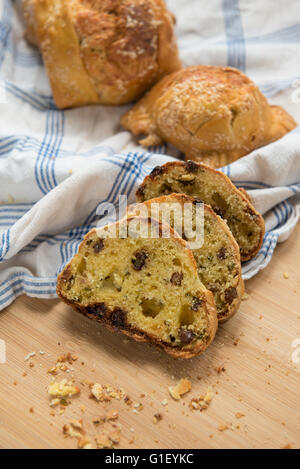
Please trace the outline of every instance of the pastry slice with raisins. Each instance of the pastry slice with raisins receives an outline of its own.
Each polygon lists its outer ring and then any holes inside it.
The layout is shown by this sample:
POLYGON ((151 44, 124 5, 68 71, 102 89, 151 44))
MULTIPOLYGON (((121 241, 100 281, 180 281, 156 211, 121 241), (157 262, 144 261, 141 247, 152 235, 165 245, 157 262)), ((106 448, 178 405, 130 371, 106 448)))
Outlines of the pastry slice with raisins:
POLYGON ((78 311, 113 330, 118 330, 138 341, 148 341, 163 348, 170 355, 180 358, 189 358, 203 352, 213 340, 217 327, 217 315, 212 293, 208 291, 199 279, 195 260, 185 241, 167 225, 150 218, 132 217, 100 229, 95 229, 88 233, 79 247, 79 251, 58 277, 57 292, 60 297, 78 311))
MULTIPOLYGON (((197 264, 199 278, 207 288, 213 292, 219 321, 224 322, 234 315, 239 308, 244 290, 244 286, 242 278, 239 247, 225 221, 214 212, 210 206, 203 204, 203 212, 200 212, 201 206, 197 204, 197 200, 182 194, 174 194, 149 200, 144 203, 129 207, 128 211, 130 215, 145 216, 151 216, 171 225, 173 229, 187 240, 192 251, 197 264), (197 231, 199 240, 196 239, 197 231), (146 213, 142 210, 146 207, 146 213)), ((180 282, 180 277, 174 274, 173 283, 180 282)))
POLYGON ((241 191, 237 189, 226 175, 205 165, 191 161, 184 162, 178 161, 174 161, 155 168, 144 180, 138 189, 136 195, 138 203, 163 195, 174 193, 182 193, 200 199, 206 204, 210 205, 216 213, 226 220, 231 231, 239 246, 240 250, 241 260, 246 261, 256 256, 262 244, 265 229, 264 220, 261 214, 257 212, 248 197, 241 191))

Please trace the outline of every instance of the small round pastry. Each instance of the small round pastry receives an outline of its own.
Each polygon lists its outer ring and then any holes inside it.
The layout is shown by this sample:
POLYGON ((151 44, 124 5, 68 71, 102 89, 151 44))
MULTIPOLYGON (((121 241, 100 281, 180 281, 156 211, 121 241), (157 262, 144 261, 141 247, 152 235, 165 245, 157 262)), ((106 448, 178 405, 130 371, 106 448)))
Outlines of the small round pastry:
POLYGON ((177 70, 181 67, 173 28, 174 18, 167 9, 164 0, 23 0, 24 14, 27 27, 26 36, 29 42, 38 46, 41 51, 51 85, 55 102, 60 109, 90 104, 100 104, 117 105, 126 103, 138 98, 157 81, 165 75, 177 70))
POLYGON ((270 106, 267 100, 252 81, 238 70, 227 67, 205 66, 192 66, 171 74, 160 81, 128 112, 122 117, 122 125, 136 135, 144 134, 144 138, 139 142, 146 146, 159 144, 167 142, 172 144, 184 153, 187 159, 195 160, 216 168, 224 166, 247 154, 255 149, 280 138, 298 125, 284 109, 278 106, 270 106))

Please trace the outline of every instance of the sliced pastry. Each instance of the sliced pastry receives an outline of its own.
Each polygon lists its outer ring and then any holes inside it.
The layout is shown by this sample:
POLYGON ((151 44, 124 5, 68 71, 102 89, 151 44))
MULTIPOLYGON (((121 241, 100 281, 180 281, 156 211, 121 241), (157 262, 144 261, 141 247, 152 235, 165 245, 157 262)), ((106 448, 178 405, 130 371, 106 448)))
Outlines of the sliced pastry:
POLYGON ((212 293, 208 291, 199 279, 195 260, 185 241, 180 238, 170 227, 149 218, 132 217, 100 229, 95 229, 88 233, 81 244, 78 253, 64 269, 58 277, 57 292, 60 297, 78 311, 113 330, 118 330, 138 341, 148 341, 161 347, 172 356, 180 358, 189 358, 204 351, 214 338, 217 326, 217 315, 212 293))
MULTIPOLYGON (((128 208, 129 215, 144 216, 149 215, 169 224, 186 240, 192 251, 197 264, 199 278, 207 288, 213 293, 219 321, 224 322, 235 314, 239 308, 244 289, 242 278, 239 247, 227 225, 208 205, 199 205, 195 199, 182 194, 173 194, 166 196, 162 196, 128 208), (197 208, 202 209, 197 213, 197 208)), ((175 283, 181 279, 176 274, 173 279, 175 283)))
POLYGON ((186 162, 174 161, 155 168, 144 180, 138 189, 136 195, 138 203, 163 195, 174 193, 182 193, 193 197, 211 206, 216 213, 227 221, 229 227, 239 246, 242 261, 246 261, 256 256, 262 244, 265 227, 263 218, 256 210, 244 192, 238 190, 224 173, 215 170, 205 165, 191 161, 186 162))

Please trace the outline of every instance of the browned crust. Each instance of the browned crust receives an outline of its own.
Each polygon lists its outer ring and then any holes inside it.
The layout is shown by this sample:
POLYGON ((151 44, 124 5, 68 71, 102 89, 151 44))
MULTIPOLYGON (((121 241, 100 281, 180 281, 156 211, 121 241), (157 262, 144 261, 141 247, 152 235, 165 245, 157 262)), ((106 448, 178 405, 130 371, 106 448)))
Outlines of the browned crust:
POLYGON ((272 142, 283 136, 297 127, 297 123, 294 119, 285 109, 280 106, 274 105, 270 105, 273 117, 271 131, 271 136, 272 142))
POLYGON ((98 318, 93 315, 88 313, 87 308, 77 305, 65 298, 59 289, 57 289, 57 294, 63 301, 74 309, 90 319, 95 321, 103 325, 112 332, 120 332, 139 342, 149 342, 156 346, 163 349, 167 353, 174 358, 185 359, 191 358, 203 352, 212 342, 216 333, 218 321, 215 311, 215 306, 213 296, 209 290, 205 295, 207 315, 212 315, 213 320, 209 321, 208 338, 207 342, 203 342, 193 349, 185 350, 180 349, 180 346, 172 346, 162 341, 151 335, 132 327, 128 326, 125 328, 114 327, 111 323, 108 317, 102 318, 98 318))
POLYGON ((22 4, 22 8, 26 27, 25 36, 26 40, 32 45, 36 47, 38 47, 38 42, 36 28, 35 16, 34 3, 35 0, 23 0, 22 4))
MULTIPOLYGON (((223 323, 235 315, 238 310, 240 306, 242 297, 244 293, 244 282, 242 278, 241 266, 240 259, 240 252, 239 247, 228 226, 226 222, 218 215, 214 211, 209 205, 203 203, 205 211, 210 213, 215 219, 221 228, 231 240, 231 244, 234 249, 237 263, 239 265, 238 282, 237 286, 235 287, 237 292, 237 296, 228 308, 222 315, 218 314, 218 322, 223 323)), ((175 199, 182 205, 187 202, 195 203, 196 199, 192 197, 185 194, 173 193, 173 194, 162 196, 145 201, 142 203, 149 207, 153 203, 162 203, 166 201, 170 200, 170 198, 175 199)), ((130 206, 127 214, 131 215, 130 206)))
POLYGON ((250 196, 247 191, 243 188, 242 187, 238 189, 249 201, 253 206, 252 201, 252 200, 250 196))
POLYGON ((173 19, 163 0, 109 0, 102 2, 74 0, 23 0, 24 16, 27 28, 25 35, 29 42, 38 46, 41 51, 57 107, 64 108, 93 104, 119 105, 132 101, 138 98, 158 80, 163 76, 181 68, 173 25, 173 19))
MULTIPOLYGON (((110 320, 110 316, 113 311, 108 311, 101 317, 96 317, 88 312, 87 307, 79 305, 65 297, 62 290, 62 283, 68 273, 69 267, 73 261, 71 260, 59 275, 57 281, 57 294, 65 303, 71 306, 77 311, 81 313, 87 317, 100 323, 112 331, 118 331, 140 342, 149 342, 161 348, 170 355, 175 358, 187 359, 202 353, 210 344, 213 340, 217 331, 218 323, 217 315, 214 300, 212 293, 203 287, 203 297, 205 300, 205 306, 207 317, 207 342, 202 342, 198 341, 192 349, 183 349, 178 346, 172 346, 155 337, 140 330, 132 327, 128 323, 125 328, 113 326, 110 320)), ((157 225, 161 237, 165 228, 169 231, 171 237, 185 249, 195 269, 195 275, 197 275, 197 267, 196 262, 192 253, 187 247, 187 243, 177 235, 173 229, 158 221, 150 218, 146 219, 139 218, 143 221, 149 223, 154 221, 157 225)), ((93 229, 86 235, 79 247, 79 251, 84 248, 86 242, 92 234, 100 230, 93 229)), ((116 224, 127 223, 135 217, 129 217, 120 221, 116 224)), ((95 305, 88 305, 90 307, 95 305)))
POLYGON ((154 145, 168 142, 185 154, 185 158, 205 163, 215 168, 220 168, 246 155, 255 149, 279 139, 297 125, 295 121, 283 108, 270 106, 267 100, 254 83, 244 74, 238 70, 230 67, 224 67, 199 65, 184 68, 169 75, 161 80, 130 110, 121 118, 121 124, 135 135, 143 137, 138 141, 145 146, 154 145))
POLYGON ((223 179, 235 194, 240 198, 243 203, 245 203, 250 214, 255 218, 256 222, 260 227, 260 238, 255 248, 247 253, 241 253, 241 261, 247 261, 256 256, 262 246, 265 230, 264 220, 262 216, 254 207, 250 201, 248 196, 246 196, 244 191, 240 191, 225 174, 204 164, 193 161, 181 162, 183 161, 172 161, 164 164, 164 165, 155 167, 149 175, 147 176, 139 187, 136 192, 136 198, 138 202, 144 202, 143 195, 144 189, 148 183, 155 181, 160 175, 168 173, 171 168, 177 167, 175 166, 184 168, 188 165, 193 165, 202 170, 212 173, 218 178, 223 179))

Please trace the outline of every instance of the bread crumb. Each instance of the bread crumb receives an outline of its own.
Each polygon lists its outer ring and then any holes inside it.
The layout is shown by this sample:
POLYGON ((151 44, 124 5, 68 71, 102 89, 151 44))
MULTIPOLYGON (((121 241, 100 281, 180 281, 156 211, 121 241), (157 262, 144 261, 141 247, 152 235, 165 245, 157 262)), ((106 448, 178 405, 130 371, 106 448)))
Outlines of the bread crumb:
POLYGON ((66 363, 70 365, 72 365, 74 361, 77 361, 78 357, 69 352, 62 355, 57 358, 55 366, 54 366, 48 370, 48 373, 54 375, 58 374, 59 371, 65 372, 69 372, 73 370, 73 368, 68 367, 66 363))
POLYGON ((113 432, 109 433, 103 433, 96 436, 95 440, 97 447, 97 449, 112 449, 114 445, 118 445, 120 441, 120 430, 114 430, 113 432))
POLYGON ((48 372, 50 374, 55 375, 57 374, 59 370, 64 372, 68 370, 68 366, 63 363, 58 362, 55 366, 49 369, 48 372))
POLYGON ((167 406, 168 405, 168 401, 169 400, 165 399, 160 403, 164 406, 167 406))
POLYGON ((241 300, 243 301, 247 301, 249 298, 250 297, 248 293, 244 292, 244 294, 242 296, 241 300))
POLYGON ((168 389, 171 396, 174 400, 180 400, 181 396, 191 391, 192 387, 191 381, 183 377, 177 384, 177 385, 169 387, 168 389))
POLYGON ((97 448, 98 449, 111 449, 112 447, 112 442, 108 437, 108 435, 104 434, 103 434, 96 436, 95 440, 97 448))
POLYGON ((245 416, 246 415, 240 412, 237 412, 235 415, 236 418, 239 419, 245 416))
POLYGON ((83 425, 82 420, 75 420, 75 421, 68 423, 70 424, 65 424, 63 427, 63 434, 66 436, 73 438, 82 438, 82 437, 85 433, 83 429, 83 425))
POLYGON ((48 394, 55 397, 67 397, 76 395, 80 393, 80 389, 76 386, 70 383, 68 383, 66 379, 65 379, 60 382, 61 383, 53 381, 49 384, 48 389, 48 394))
POLYGON ((24 359, 25 362, 29 361, 30 359, 36 356, 36 352, 31 352, 27 354, 24 359))
POLYGON ((127 394, 124 398, 124 401, 126 405, 131 406, 133 402, 132 401, 128 395, 127 394))
POLYGON ((286 279, 290 278, 289 277, 289 274, 286 272, 283 273, 283 278, 286 279))
POLYGON ((91 390, 91 397, 96 399, 99 402, 109 402, 113 399, 119 400, 125 397, 125 393, 123 389, 114 390, 111 386, 103 386, 98 383, 96 383, 90 386, 91 390))
POLYGON ((229 429, 229 426, 225 424, 220 424, 218 427, 218 431, 221 432, 223 432, 229 429))
POLYGON ((207 390, 205 395, 198 398, 192 398, 189 404, 189 408, 192 410, 198 410, 202 411, 207 409, 211 402, 213 398, 213 394, 212 389, 210 386, 207 390))
POLYGON ((91 391, 92 396, 98 401, 104 400, 103 393, 103 389, 101 385, 97 383, 92 386, 91 391))
POLYGON ((80 420, 75 420, 71 422, 71 424, 74 428, 78 430, 83 431, 83 422, 80 418, 80 420))
POLYGON ((153 418, 153 423, 155 423, 155 424, 162 420, 163 417, 161 413, 158 413, 154 415, 153 418))
POLYGON ((134 407, 133 411, 136 412, 141 412, 139 411, 143 410, 144 407, 142 403, 134 403, 133 407, 134 407))
POLYGON ((104 424, 106 420, 106 416, 104 415, 102 416, 100 416, 100 417, 93 420, 93 424, 96 426, 101 425, 99 424, 104 424))
POLYGON ((79 438, 78 440, 77 447, 78 449, 89 450, 93 449, 93 447, 90 441, 91 440, 89 440, 85 438, 79 438))
POLYGON ((50 407, 55 407, 60 404, 60 399, 56 398, 54 399, 52 399, 49 404, 50 407))

